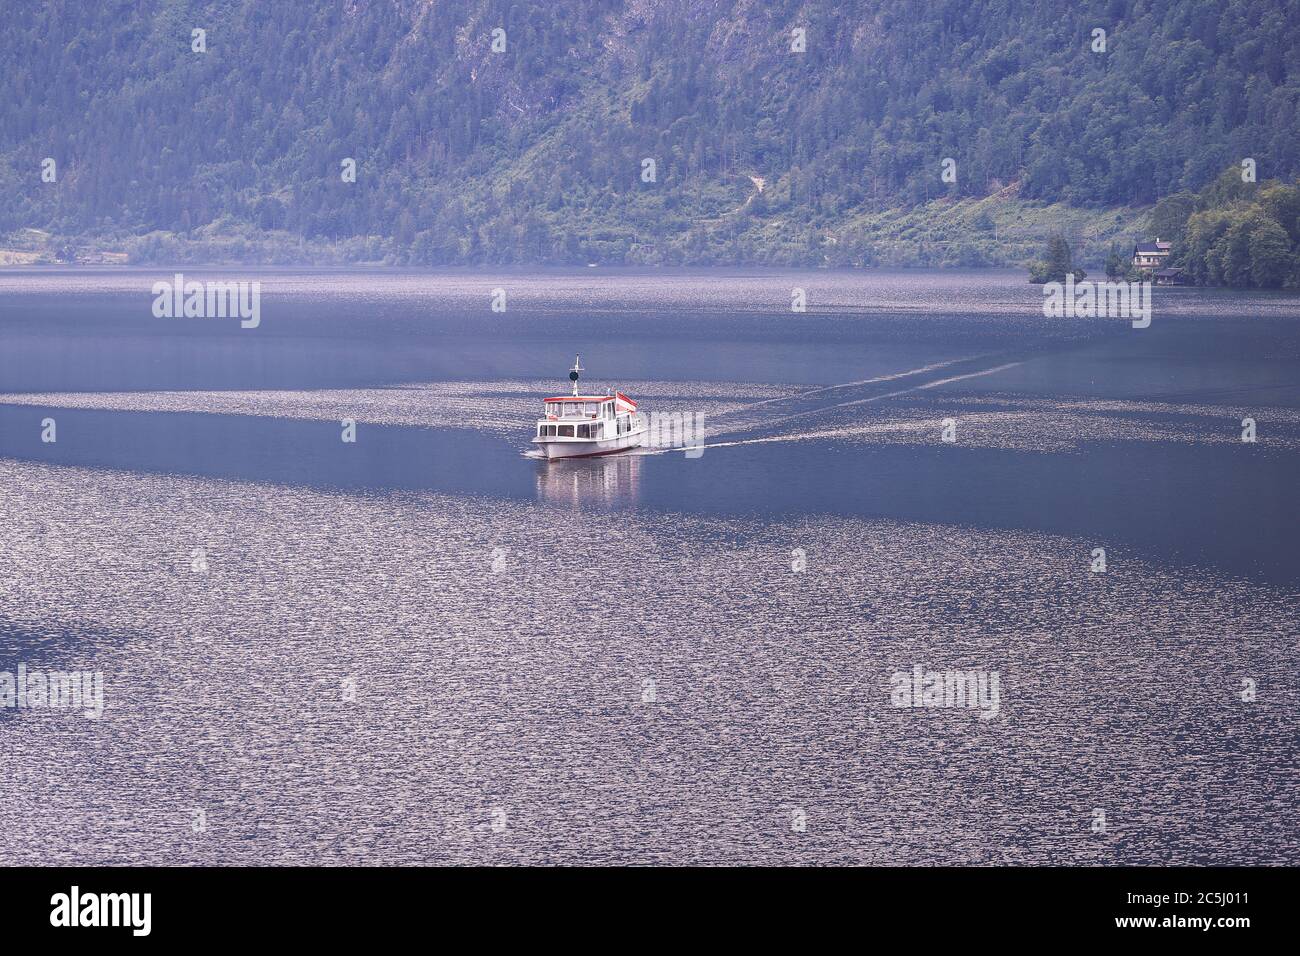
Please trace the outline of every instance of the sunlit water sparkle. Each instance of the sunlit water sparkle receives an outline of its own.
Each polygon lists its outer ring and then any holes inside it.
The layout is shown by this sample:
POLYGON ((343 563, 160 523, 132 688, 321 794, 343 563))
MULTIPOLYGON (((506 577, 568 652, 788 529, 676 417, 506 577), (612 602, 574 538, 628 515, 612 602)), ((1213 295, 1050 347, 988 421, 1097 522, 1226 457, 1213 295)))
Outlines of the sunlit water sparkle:
POLYGON ((0 274, 0 665, 102 670, 108 709, 98 722, 64 712, 0 710, 0 858, 17 863, 1297 863, 1297 447, 1300 437, 1296 298, 1180 291, 1159 301, 1150 337, 1085 322, 1045 326, 1021 277, 978 274, 266 275, 266 332, 151 323, 147 272, 0 274), (594 387, 623 386, 655 410, 704 412, 710 445, 698 460, 673 453, 547 464, 523 457, 539 396, 560 391, 573 353, 582 350, 594 387), (889 675, 914 666, 998 671, 1001 714, 892 707, 889 675), (505 280, 518 315, 492 317, 485 292, 505 280), (790 284, 807 286, 815 315, 788 315, 790 284), (39 420, 56 415, 60 441, 41 444, 39 420), (338 441, 341 417, 360 422, 356 446, 338 441), (1259 420, 1259 444, 1239 441, 1244 415, 1259 420), (1088 572, 1096 546, 1108 547, 1107 573, 1088 572), (938 441, 945 417, 957 419, 958 442, 938 441), (1258 700, 1242 701, 1243 679, 1256 681, 1258 700), (1106 810, 1107 833, 1091 831, 1096 809, 1106 810))

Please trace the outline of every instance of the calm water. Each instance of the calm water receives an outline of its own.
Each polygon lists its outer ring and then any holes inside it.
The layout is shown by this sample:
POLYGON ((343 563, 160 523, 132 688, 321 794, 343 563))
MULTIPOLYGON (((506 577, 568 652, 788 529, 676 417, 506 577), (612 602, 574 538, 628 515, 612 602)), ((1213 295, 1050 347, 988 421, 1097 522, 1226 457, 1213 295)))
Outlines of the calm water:
POLYGON ((0 858, 17 862, 416 863, 420 862, 1297 863, 1299 563, 1295 495, 1300 483, 1300 297, 1160 288, 1149 330, 1113 320, 1043 320, 1040 292, 1014 273, 610 272, 391 274, 186 271, 186 279, 260 279, 262 326, 244 331, 234 319, 154 319, 150 286, 170 271, 3 271, 0 280, 0 668, 102 671, 106 710, 99 721, 56 710, 0 708, 0 858), (576 351, 591 389, 623 388, 650 410, 702 413, 709 445, 697 459, 670 450, 549 464, 527 455, 539 396, 561 392, 576 351), (998 673, 1001 710, 893 707, 890 676, 917 666, 998 673), (790 313, 791 288, 807 289, 808 313, 790 313), (357 421, 356 444, 340 441, 342 418, 357 421), (494 288, 507 290, 506 313, 488 308, 494 288), (1257 442, 1240 441, 1245 417, 1256 420, 1257 442), (1106 573, 1089 571, 1097 547, 1106 548, 1106 573), (56 419, 57 442, 41 441, 44 418, 56 419))

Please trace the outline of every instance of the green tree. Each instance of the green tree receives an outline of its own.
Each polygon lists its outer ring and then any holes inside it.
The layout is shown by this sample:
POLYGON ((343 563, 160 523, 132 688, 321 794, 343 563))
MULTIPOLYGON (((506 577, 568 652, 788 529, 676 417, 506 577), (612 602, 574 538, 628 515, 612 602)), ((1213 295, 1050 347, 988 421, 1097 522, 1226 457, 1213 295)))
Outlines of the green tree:
POLYGON ((1067 240, 1059 234, 1049 238, 1045 259, 1030 264, 1030 281, 1035 283, 1064 282, 1067 274, 1073 274, 1076 280, 1081 280, 1086 277, 1086 272, 1080 268, 1074 268, 1072 260, 1072 250, 1067 240))
POLYGON ((1300 243, 1300 187, 1284 185, 1280 183, 1268 183, 1261 190, 1259 196, 1259 204, 1266 214, 1284 229, 1292 243, 1300 243))
POLYGON ((1188 217, 1196 210, 1197 196, 1189 192, 1181 192, 1162 199, 1154 205, 1149 217, 1149 227, 1151 234, 1176 246, 1184 241, 1188 217))
POLYGON ((1113 280, 1124 276, 1127 270, 1127 264, 1124 258, 1120 254, 1116 246, 1112 243, 1106 260, 1105 269, 1106 275, 1113 280))
POLYGON ((1072 251, 1068 243, 1063 236, 1057 235, 1050 238, 1048 244, 1046 261, 1048 274, 1052 277, 1051 281, 1062 281, 1067 273, 1071 271, 1072 265, 1072 251))
POLYGON ((1292 244, 1286 232, 1277 222, 1267 219, 1258 220, 1249 238, 1250 273, 1253 284, 1260 287, 1279 287, 1285 282, 1293 266, 1292 244))

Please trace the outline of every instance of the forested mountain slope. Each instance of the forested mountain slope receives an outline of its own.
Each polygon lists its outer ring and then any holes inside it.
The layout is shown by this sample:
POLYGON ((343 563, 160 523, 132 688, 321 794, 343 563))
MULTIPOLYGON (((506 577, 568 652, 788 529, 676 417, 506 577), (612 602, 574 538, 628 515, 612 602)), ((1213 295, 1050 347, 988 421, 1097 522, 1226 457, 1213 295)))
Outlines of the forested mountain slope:
POLYGON ((1094 224, 1101 210, 1145 207, 1165 195, 1202 188, 1244 157, 1255 160, 1260 180, 1300 174, 1300 1, 1292 0, 1146 0, 1095 2, 856 0, 396 0, 9 0, 0 37, 0 234, 31 227, 77 243, 117 240, 142 259, 179 256, 185 239, 251 258, 287 258, 328 247, 344 258, 414 262, 694 262, 865 263, 889 260, 887 236, 921 247, 937 221, 947 243, 980 259, 997 244, 1000 200, 1035 229, 1051 227, 1040 205, 1077 208, 1094 224), (56 160, 56 182, 41 181, 44 158, 56 160), (805 30, 807 52, 791 52, 795 29, 805 30), (205 30, 206 53, 191 49, 197 28, 205 30), (1106 52, 1093 52, 1096 29, 1106 30, 1106 52), (495 28, 504 30, 505 52, 491 50, 495 28), (955 183, 941 178, 945 158, 954 160, 955 183), (356 160, 355 183, 341 175, 347 158, 356 160))

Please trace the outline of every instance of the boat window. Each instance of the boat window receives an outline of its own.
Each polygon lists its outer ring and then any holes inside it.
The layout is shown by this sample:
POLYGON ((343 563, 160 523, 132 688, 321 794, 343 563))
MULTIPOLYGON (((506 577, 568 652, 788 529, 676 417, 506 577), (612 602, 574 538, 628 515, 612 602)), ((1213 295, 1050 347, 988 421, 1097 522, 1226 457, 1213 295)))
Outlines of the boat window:
POLYGON ((558 427, 558 437, 574 437, 574 425, 562 425, 558 427))
POLYGON ((586 424, 577 425, 577 437, 582 438, 589 438, 589 426, 586 424))

